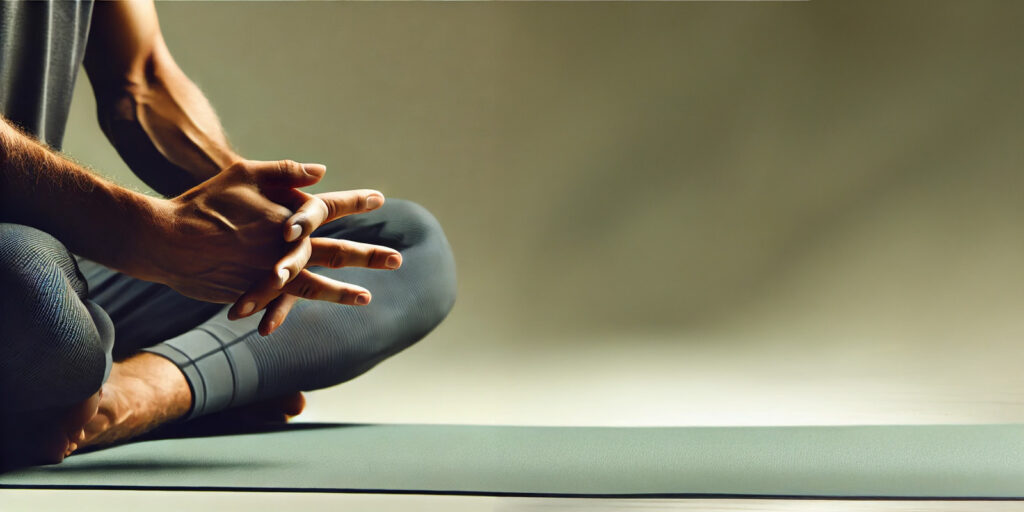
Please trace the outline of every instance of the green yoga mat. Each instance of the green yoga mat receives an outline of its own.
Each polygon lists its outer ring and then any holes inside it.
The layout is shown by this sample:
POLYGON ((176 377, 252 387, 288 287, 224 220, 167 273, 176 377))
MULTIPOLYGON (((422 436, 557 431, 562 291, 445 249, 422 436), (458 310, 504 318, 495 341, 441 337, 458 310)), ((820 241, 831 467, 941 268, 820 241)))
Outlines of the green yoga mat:
POLYGON ((74 456, 58 465, 25 469, 0 475, 0 488, 31 488, 161 489, 413 493, 547 496, 698 497, 987 498, 1024 498, 1024 425, 773 427, 681 427, 677 428, 539 427, 440 425, 372 425, 294 424, 259 432, 150 440, 74 456))

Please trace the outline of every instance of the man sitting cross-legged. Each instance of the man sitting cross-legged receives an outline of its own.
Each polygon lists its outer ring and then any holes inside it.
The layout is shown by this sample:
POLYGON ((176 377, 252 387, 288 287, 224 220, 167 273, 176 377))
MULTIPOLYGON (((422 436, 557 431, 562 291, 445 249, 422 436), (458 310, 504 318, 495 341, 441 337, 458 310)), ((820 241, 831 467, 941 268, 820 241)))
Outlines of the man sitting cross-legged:
MULTIPOLYGON (((291 416, 302 409, 301 390, 319 389, 351 379, 423 337, 443 320, 455 301, 454 261, 438 221, 419 205, 366 189, 310 195, 298 189, 317 183, 327 172, 323 165, 245 160, 231 150, 208 103, 174 63, 160 35, 151 1, 96 4, 84 64, 96 92, 101 127, 133 171, 169 199, 143 196, 98 177, 56 153, 60 135, 41 142, 35 122, 9 103, 0 122, 0 394, 0 465, 58 461, 77 449, 130 439, 163 424, 256 403, 269 403, 291 416)), ((16 72, 9 61, 0 61, 0 75, 16 72)), ((39 7, 29 4, 16 14, 21 17, 39 7)))

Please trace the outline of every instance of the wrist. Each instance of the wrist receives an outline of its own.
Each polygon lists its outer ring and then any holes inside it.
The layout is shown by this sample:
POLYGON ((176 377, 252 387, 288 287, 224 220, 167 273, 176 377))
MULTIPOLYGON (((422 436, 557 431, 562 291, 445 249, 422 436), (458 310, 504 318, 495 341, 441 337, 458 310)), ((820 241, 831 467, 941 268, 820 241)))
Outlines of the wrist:
POLYGON ((132 196, 127 207, 122 251, 118 258, 115 269, 139 279, 166 284, 167 276, 163 262, 168 245, 173 239, 174 232, 175 206, 171 200, 148 196, 137 192, 131 192, 132 196))

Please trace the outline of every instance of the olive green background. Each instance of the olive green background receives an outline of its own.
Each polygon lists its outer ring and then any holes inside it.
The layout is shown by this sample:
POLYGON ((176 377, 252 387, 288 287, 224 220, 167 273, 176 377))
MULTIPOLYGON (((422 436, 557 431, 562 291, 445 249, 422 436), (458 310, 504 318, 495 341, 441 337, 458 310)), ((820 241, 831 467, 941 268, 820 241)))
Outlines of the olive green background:
MULTIPOLYGON (((347 386, 313 395, 311 419, 566 424, 752 424, 989 421, 1024 420, 1019 363, 1024 352, 1024 217, 1021 137, 1024 132, 1024 4, 1009 2, 819 2, 627 3, 159 3, 164 34, 178 63, 209 97, 242 156, 322 162, 330 171, 318 190, 370 187, 426 205, 444 224, 457 259, 460 297, 449 319, 422 343, 347 386)), ((64 150, 114 179, 140 188, 97 129, 87 80, 81 76, 64 150)))

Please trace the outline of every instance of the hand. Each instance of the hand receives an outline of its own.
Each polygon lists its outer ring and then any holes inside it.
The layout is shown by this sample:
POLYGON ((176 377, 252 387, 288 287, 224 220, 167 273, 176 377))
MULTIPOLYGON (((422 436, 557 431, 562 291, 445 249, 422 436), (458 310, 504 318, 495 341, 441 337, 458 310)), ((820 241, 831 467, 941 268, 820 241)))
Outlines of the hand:
POLYGON ((293 247, 281 238, 281 226, 293 213, 282 204, 294 198, 294 188, 316 184, 327 170, 320 164, 301 164, 291 161, 266 162, 241 160, 232 164, 210 179, 170 200, 156 200, 156 218, 149 226, 157 229, 141 229, 136 244, 141 257, 134 258, 140 267, 133 274, 148 280, 164 283, 186 296, 209 302, 230 303, 273 269, 283 285, 291 276, 283 276, 283 269, 275 266, 293 247))
POLYGON ((272 274, 262 280, 240 297, 229 311, 229 319, 242 318, 267 308, 259 326, 260 335, 268 335, 281 325, 298 298, 325 300, 351 305, 365 305, 371 301, 370 292, 364 288, 330 279, 305 270, 306 265, 336 268, 351 266, 378 269, 398 269, 403 261, 399 252, 387 247, 329 238, 309 238, 310 234, 321 225, 347 215, 366 212, 380 207, 384 201, 383 195, 376 191, 364 189, 311 195, 295 190, 293 201, 302 205, 283 225, 282 239, 293 243, 291 251, 279 262, 277 267, 296 277, 282 287, 281 282, 272 274))

